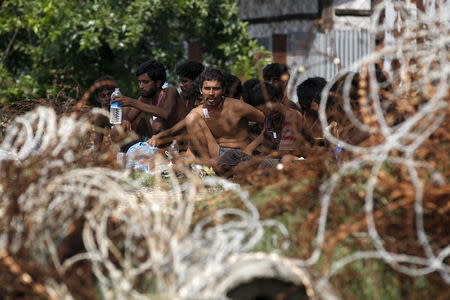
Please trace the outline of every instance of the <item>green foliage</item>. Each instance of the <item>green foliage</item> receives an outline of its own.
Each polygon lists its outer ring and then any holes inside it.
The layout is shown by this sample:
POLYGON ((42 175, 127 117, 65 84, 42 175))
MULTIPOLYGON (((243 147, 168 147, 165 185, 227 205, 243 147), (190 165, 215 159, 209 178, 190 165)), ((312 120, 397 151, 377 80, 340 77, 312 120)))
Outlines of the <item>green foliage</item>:
POLYGON ((162 61, 170 71, 174 70, 176 64, 185 59, 185 42, 198 42, 201 46, 206 64, 217 66, 244 78, 256 75, 257 65, 252 61, 255 51, 262 51, 248 36, 246 23, 240 22, 236 0, 182 0, 174 1, 152 0, 90 0, 86 1, 48 0, 25 1, 21 0, 5 0, 0 3, 0 102, 11 101, 33 97, 47 97, 55 94, 62 86, 75 85, 85 89, 97 78, 105 74, 110 74, 117 78, 125 93, 136 93, 134 70, 143 61, 152 58, 162 61))

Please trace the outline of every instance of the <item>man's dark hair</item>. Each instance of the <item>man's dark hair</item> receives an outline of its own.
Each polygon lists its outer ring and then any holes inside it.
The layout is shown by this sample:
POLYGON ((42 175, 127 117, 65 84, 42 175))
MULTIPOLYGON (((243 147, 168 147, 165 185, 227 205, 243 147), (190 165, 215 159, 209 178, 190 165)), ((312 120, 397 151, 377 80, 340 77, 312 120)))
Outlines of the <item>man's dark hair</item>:
POLYGON ((310 110, 312 101, 320 102, 321 93, 327 82, 324 78, 320 77, 310 77, 298 85, 296 89, 299 104, 303 111, 310 110))
POLYGON ((247 80, 242 84, 242 90, 241 95, 243 99, 243 101, 249 104, 249 103, 253 103, 253 93, 252 89, 259 83, 260 83, 260 80, 256 78, 252 78, 247 80))
POLYGON ((280 102, 283 97, 282 93, 281 93, 280 89, 279 89, 271 84, 263 82, 261 82, 261 83, 254 86, 252 90, 253 95, 252 99, 252 103, 247 103, 255 107, 264 104, 268 102, 280 102))
POLYGON ((200 75, 200 88, 204 87, 203 86, 204 81, 211 81, 216 80, 220 82, 222 89, 224 88, 224 76, 222 71, 218 69, 212 68, 206 68, 200 75))
POLYGON ((188 101, 195 101, 201 96, 200 91, 200 80, 198 76, 197 78, 193 80, 193 82, 191 86, 187 88, 184 94, 184 98, 188 101))
POLYGON ((100 77, 94 81, 94 86, 95 90, 94 91, 95 95, 105 90, 111 90, 118 87, 118 85, 114 78, 113 77, 109 75, 105 75, 100 77))
POLYGON ((223 95, 226 97, 234 98, 235 99, 239 99, 241 95, 242 85, 240 79, 236 76, 229 73, 224 72, 224 90, 223 95))
POLYGON ((265 81, 269 81, 273 79, 280 79, 282 75, 286 73, 289 74, 289 72, 288 68, 285 64, 277 63, 271 63, 264 67, 263 72, 263 78, 265 81))
POLYGON ((203 64, 200 63, 195 61, 187 61, 183 63, 182 63, 176 68, 176 72, 177 76, 182 77, 186 77, 192 80, 196 78, 203 72, 204 68, 203 64))
POLYGON ((139 66, 136 71, 136 76, 139 76, 145 73, 147 73, 150 78, 154 81, 161 81, 161 85, 165 84, 166 78, 166 70, 163 64, 155 60, 150 60, 145 62, 140 65, 139 66))

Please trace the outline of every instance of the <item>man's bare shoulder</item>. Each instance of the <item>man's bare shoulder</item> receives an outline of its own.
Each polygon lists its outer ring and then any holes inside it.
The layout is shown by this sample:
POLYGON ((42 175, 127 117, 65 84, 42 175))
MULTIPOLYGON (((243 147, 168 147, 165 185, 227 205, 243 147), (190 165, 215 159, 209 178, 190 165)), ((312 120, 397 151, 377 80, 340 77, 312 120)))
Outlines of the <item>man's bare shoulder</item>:
POLYGON ((286 107, 288 108, 285 111, 285 116, 291 119, 302 120, 304 119, 304 116, 297 110, 290 108, 286 107))
POLYGON ((245 111, 257 109, 252 106, 242 101, 236 99, 230 98, 229 99, 228 97, 224 99, 224 106, 226 106, 236 111, 240 111, 245 110, 245 111))
POLYGON ((175 88, 177 87, 172 86, 168 86, 164 88, 166 92, 174 93, 178 93, 177 89, 175 88))
POLYGON ((172 86, 169 86, 164 89, 164 90, 167 95, 167 97, 178 97, 179 94, 176 88, 172 86))
POLYGON ((285 115, 286 119, 293 123, 297 124, 297 126, 303 126, 304 121, 304 117, 300 112, 296 110, 291 108, 287 108, 285 112, 285 115))
POLYGON ((201 111, 202 107, 197 107, 193 109, 187 114, 186 118, 185 118, 187 122, 193 121, 195 119, 199 117, 202 117, 201 111))
POLYGON ((201 106, 199 106, 194 108, 189 112, 188 116, 190 114, 195 114, 193 113, 200 114, 201 112, 203 107, 201 106))
POLYGON ((286 113, 287 114, 288 114, 292 116, 294 116, 298 118, 303 118, 303 114, 299 111, 295 109, 288 107, 287 106, 286 113))

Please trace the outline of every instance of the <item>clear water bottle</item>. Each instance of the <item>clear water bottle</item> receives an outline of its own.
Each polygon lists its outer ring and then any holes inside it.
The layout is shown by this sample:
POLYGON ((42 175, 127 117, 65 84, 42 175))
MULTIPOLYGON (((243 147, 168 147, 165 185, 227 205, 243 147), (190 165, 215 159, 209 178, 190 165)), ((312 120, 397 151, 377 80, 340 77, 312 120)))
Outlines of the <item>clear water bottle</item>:
MULTIPOLYGON (((115 102, 110 104, 110 123, 113 124, 121 124, 122 120, 122 109, 120 105, 120 102, 115 102)), ((111 101, 115 99, 114 98, 121 95, 119 88, 115 88, 114 92, 111 95, 111 101)))

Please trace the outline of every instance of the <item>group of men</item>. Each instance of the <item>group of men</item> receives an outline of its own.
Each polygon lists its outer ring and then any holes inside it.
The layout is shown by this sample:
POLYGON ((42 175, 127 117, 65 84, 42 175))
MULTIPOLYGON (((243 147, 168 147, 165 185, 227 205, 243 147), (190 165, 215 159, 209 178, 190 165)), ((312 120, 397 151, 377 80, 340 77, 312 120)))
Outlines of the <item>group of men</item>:
MULTIPOLYGON (((205 68, 200 62, 188 61, 178 66, 176 72, 179 82, 179 92, 175 87, 166 85, 166 70, 163 64, 153 59, 140 65, 136 72, 140 94, 138 100, 123 95, 108 99, 116 86, 112 77, 108 76, 97 79, 96 97, 104 109, 108 110, 110 102, 120 102, 123 112, 122 124, 113 126, 110 131, 111 141, 118 143, 123 142, 133 132, 139 137, 122 144, 122 152, 135 142, 144 141, 155 147, 164 147, 170 144, 173 139, 178 140, 178 144, 185 148, 187 156, 198 158, 224 168, 235 167, 256 155, 268 157, 261 166, 272 166, 281 160, 292 160, 305 155, 305 150, 314 146, 316 136, 322 133, 317 117, 317 111, 313 104, 318 103, 321 91, 326 84, 325 80, 319 77, 309 78, 297 87, 299 105, 288 99, 286 89, 289 78, 289 72, 286 65, 277 63, 268 64, 263 70, 263 80, 251 79, 243 83, 235 76, 214 68, 205 68)), ((99 116, 94 120, 96 127, 106 127, 108 122, 107 118, 99 116)), ((94 140, 97 146, 101 145, 102 136, 98 133, 94 140)))

